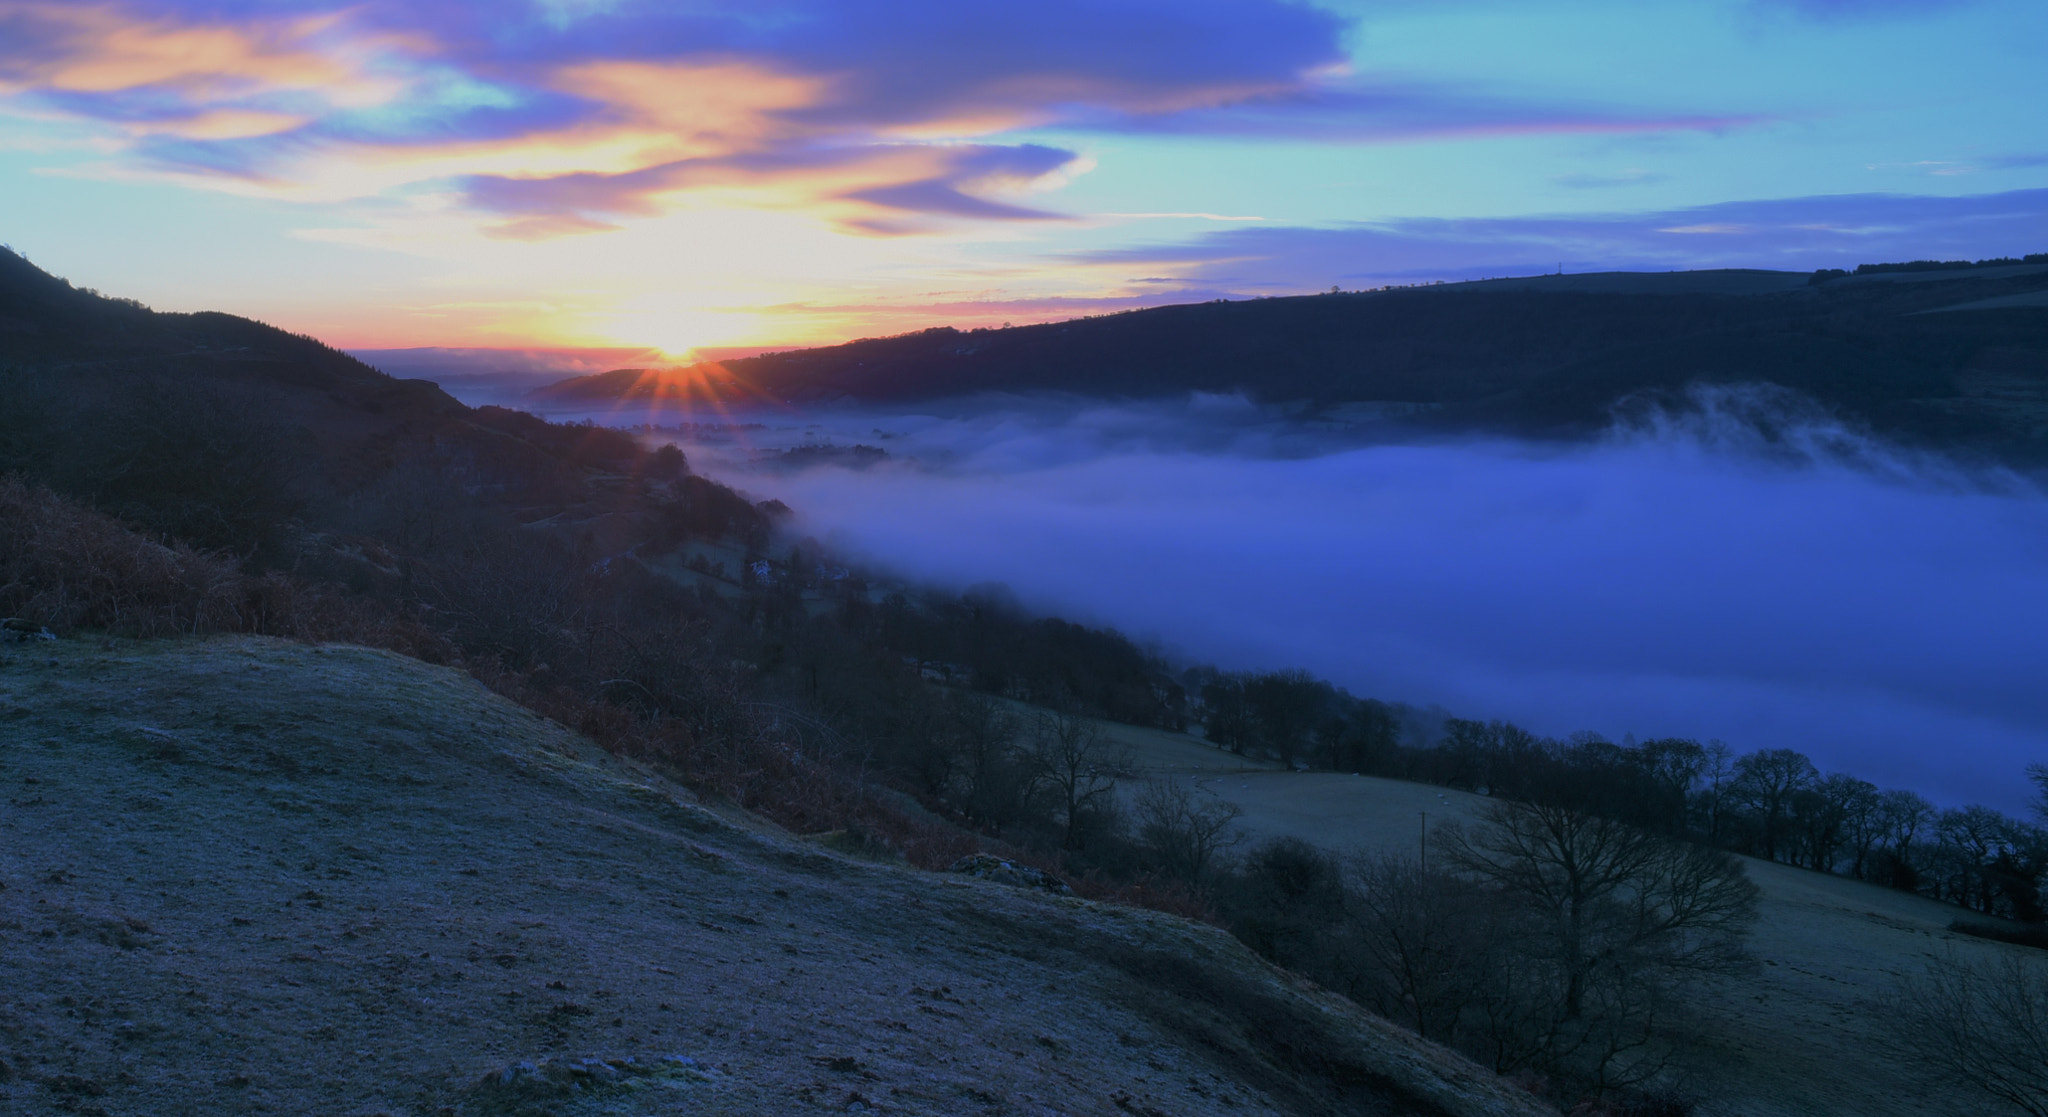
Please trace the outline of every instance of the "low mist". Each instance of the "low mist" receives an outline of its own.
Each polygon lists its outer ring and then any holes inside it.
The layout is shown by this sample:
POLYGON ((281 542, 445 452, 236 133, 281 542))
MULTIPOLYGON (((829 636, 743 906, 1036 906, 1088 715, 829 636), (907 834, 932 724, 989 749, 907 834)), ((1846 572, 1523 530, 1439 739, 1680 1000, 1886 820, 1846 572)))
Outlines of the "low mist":
POLYGON ((721 431, 697 427, 683 442, 697 468, 796 508, 804 531, 912 577, 956 585, 1003 581, 1028 605, 1157 639, 1174 654, 1231 668, 1306 667, 1363 696, 1442 705, 1461 716, 1510 719, 1540 732, 1722 738, 1738 749, 1797 747, 1821 765, 1953 802, 2020 808, 2024 763, 2048 759, 2048 688, 2040 680, 2048 615, 2048 500, 2031 480, 1891 449, 1784 397, 1754 388, 1699 395, 1682 415, 1651 409, 1592 444, 1401 440, 1373 427, 1309 422, 1225 396, 1146 406, 986 400, 920 415, 844 411, 721 431), (790 468, 770 452, 797 444, 885 448, 843 464, 790 468))

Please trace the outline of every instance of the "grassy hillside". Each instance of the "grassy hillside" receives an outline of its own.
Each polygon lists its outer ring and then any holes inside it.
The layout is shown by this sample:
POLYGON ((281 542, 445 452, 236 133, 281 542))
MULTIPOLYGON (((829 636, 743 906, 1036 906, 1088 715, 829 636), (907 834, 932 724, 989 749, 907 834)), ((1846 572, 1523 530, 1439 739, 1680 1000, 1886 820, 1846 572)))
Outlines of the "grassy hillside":
POLYGON ((2033 462, 2048 460, 2048 316, 2036 300, 2048 286, 2048 264, 2013 267, 1853 275, 1818 284, 1792 273, 1737 271, 1551 276, 1415 288, 1175 306, 1027 327, 961 332, 947 327, 824 348, 758 356, 664 376, 643 369, 570 380, 536 394, 539 400, 585 404, 605 398, 652 403, 714 388, 739 399, 894 402, 985 392, 1049 391, 1129 398, 1237 390, 1268 402, 1304 400, 1325 406, 1364 401, 1422 404, 1425 426, 1570 437, 1604 427, 1616 402, 1634 395, 1668 396, 1694 383, 1771 382, 1793 389, 1895 436, 2033 462))
POLYGON ((17 647, 0 660, 0 833, 0 1095, 14 1112, 458 1114, 733 1113, 1529 1113, 1539 1108, 1467 1063, 1259 962, 1221 932, 1162 915, 846 858, 720 809, 499 698, 458 672, 364 649, 230 637, 201 641, 68 641, 17 647))
MULTIPOLYGON (((1987 960, 2007 952, 2038 953, 1947 931, 1958 909, 1923 897, 1753 858, 1742 859, 1750 876, 1762 889, 1760 917, 1749 943, 1757 963, 1747 974, 1715 984, 1706 1005, 1706 1042, 1694 1052, 1701 1117, 1742 1114, 1763 1117, 1828 1114, 1911 1115, 1953 1112, 1954 1099, 1925 1089, 1876 1046, 1880 1000, 1901 976, 1920 975, 1925 963, 1952 951, 1966 959, 1987 960)), ((1484 797, 1429 785, 1327 772, 1291 772, 1239 757, 1184 735, 1105 725, 1103 729, 1132 747, 1140 768, 1194 785, 1243 809, 1239 824, 1254 837, 1296 837, 1333 850, 1423 852, 1423 829, 1476 822, 1492 801, 1484 797)))

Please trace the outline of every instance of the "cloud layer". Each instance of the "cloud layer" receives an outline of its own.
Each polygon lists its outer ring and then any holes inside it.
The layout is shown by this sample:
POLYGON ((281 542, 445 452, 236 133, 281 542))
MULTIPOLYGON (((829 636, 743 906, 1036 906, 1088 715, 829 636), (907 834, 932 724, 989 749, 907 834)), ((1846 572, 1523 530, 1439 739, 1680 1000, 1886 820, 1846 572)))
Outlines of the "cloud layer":
POLYGON ((1129 268, 1170 269, 1185 282, 1249 293, 1267 290, 1298 291, 1308 276, 1354 288, 1421 278, 1465 279, 1566 270, 1656 270, 1725 267, 1776 268, 1795 270, 1912 258, 1979 259, 2048 249, 2048 188, 1961 197, 1871 194, 1741 201, 1662 212, 1395 221, 1330 228, 1260 226, 1223 229, 1180 243, 1121 248, 1085 254, 1080 260, 1129 268))
POLYGON ((613 228, 620 218, 655 215, 708 198, 763 207, 813 209, 842 230, 886 236, 961 222, 1040 221, 1050 214, 1027 196, 1085 165, 1074 150, 1001 138, 1028 128, 1351 141, 1480 134, 1651 132, 1729 128, 1754 117, 1652 112, 1514 99, 1348 72, 1345 19, 1287 0, 1054 0, 1026 5, 869 0, 667 3, 645 0, 326 4, 167 0, 0 0, 0 110, 90 124, 153 173, 250 192, 326 200, 435 194, 479 216, 497 237, 528 241, 613 228))
POLYGON ((1229 667, 1307 666, 1364 695, 1442 704, 1468 716, 1512 718, 1540 731, 1719 737, 1742 749, 1794 746, 1829 767, 1956 801, 2019 806, 2021 766, 2048 758, 2048 696, 2037 683, 2038 634, 2048 627, 2048 501, 2034 484, 1906 456, 1810 414, 1778 413, 1771 398, 1720 397, 1705 418, 1617 432, 1601 445, 1564 447, 1495 442, 1334 444, 1228 398, 1165 408, 986 409, 955 416, 808 415, 782 438, 864 441, 889 448, 897 463, 854 472, 826 467, 791 477, 717 466, 734 448, 698 447, 691 458, 798 509, 807 529, 912 575, 959 585, 1001 579, 1033 604, 1102 621, 1229 667), (1781 437, 1763 440, 1756 420, 1768 416, 1781 437))

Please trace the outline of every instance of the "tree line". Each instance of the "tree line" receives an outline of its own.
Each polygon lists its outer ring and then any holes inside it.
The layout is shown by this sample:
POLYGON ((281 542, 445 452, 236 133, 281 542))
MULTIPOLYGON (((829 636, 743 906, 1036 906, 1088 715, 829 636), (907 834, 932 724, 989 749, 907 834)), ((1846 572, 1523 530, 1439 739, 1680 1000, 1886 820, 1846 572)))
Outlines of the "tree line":
MULTIPOLYGON (((1824 773, 1796 749, 1778 748, 1739 754, 1723 742, 1669 737, 1617 743, 1587 732, 1561 740, 1536 735, 1511 723, 1442 716, 1394 703, 1357 698, 1301 670, 1236 674, 1196 671, 1194 688, 1209 739, 1221 747, 1297 766, 1413 780, 1526 802, 1562 804, 1643 828, 1786 864, 1912 891, 1989 916, 2035 924, 2047 922, 2048 827, 1982 805, 1940 808, 1912 790, 1886 789, 1846 773, 1824 773)), ((2028 769, 2048 809, 2048 766, 2028 769)))

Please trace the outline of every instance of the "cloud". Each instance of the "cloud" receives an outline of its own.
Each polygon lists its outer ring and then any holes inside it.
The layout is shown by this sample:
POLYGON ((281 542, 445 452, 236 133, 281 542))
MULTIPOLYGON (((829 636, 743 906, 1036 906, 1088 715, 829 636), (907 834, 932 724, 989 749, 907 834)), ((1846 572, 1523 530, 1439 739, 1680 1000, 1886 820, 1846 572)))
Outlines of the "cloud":
POLYGON ((400 85, 374 72, 367 60, 378 52, 417 48, 422 44, 394 33, 351 34, 334 15, 251 19, 237 23, 144 17, 117 6, 10 0, 0 3, 0 96, 26 101, 32 110, 99 120, 138 138, 161 134, 191 140, 235 140, 294 131, 328 111, 378 104, 399 95, 400 85))
POLYGON ((1574 189, 1599 189, 1637 185, 1648 185, 1668 181, 1669 175, 1638 169, 1630 169, 1615 174, 1603 175, 1588 173, 1571 173, 1553 177, 1552 182, 1574 189))
POLYGON ((1752 8, 1766 12, 1784 12, 1819 21, 1841 22, 1859 20, 1908 18, 1926 16, 1967 6, 1975 0, 1752 0, 1752 8))
POLYGON ((262 3, 258 0, 0 1, 0 112, 55 114, 125 136, 132 161, 180 181, 309 200, 394 199, 449 190, 475 206, 493 236, 526 240, 604 230, 704 198, 769 209, 814 208, 844 231, 891 235, 962 223, 1044 220, 1050 213, 1024 197, 1087 168, 1074 153, 1004 137, 1023 128, 1368 141, 1434 136, 1539 132, 1633 132, 1731 128, 1752 118, 1514 102, 1348 72, 1345 18, 1291 0, 1046 0, 1028 5, 942 3, 937 0, 605 0, 464 0, 427 4, 262 3))
POLYGON ((681 160, 621 174, 572 174, 549 177, 473 176, 460 181, 470 205, 488 212, 513 216, 520 222, 567 220, 602 228, 600 218, 660 213, 668 195, 711 188, 742 189, 761 194, 785 189, 789 205, 807 204, 832 214, 847 228, 880 233, 910 231, 918 227, 902 215, 946 216, 985 219, 1039 219, 1053 215, 987 198, 987 192, 1017 190, 1076 161, 1073 153, 1040 145, 894 145, 778 154, 738 154, 725 157, 681 160))
POLYGON ((694 464, 798 509, 803 529, 910 576, 960 586, 1001 579, 1033 606, 1114 625, 1187 656, 1238 668, 1307 667, 1363 695, 1443 705, 1465 716, 1510 718, 1541 732, 1722 737, 1738 748, 1795 747, 1832 769, 1960 802, 2019 807, 2022 765, 2048 759, 2048 696, 2037 680, 2038 635, 2048 623, 2048 499, 2033 483, 1902 453, 1778 395, 1725 391, 1701 399, 1703 411, 1614 430, 1603 442, 1570 446, 1322 435, 1230 396, 1154 404, 960 403, 916 414, 856 410, 756 417, 778 429, 746 432, 747 441, 686 447, 694 464), (746 470, 748 448, 773 448, 781 440, 881 445, 893 462, 858 472, 827 468, 791 475, 746 470))
POLYGON ((1185 241, 1096 252, 1069 259, 1118 268, 1173 268, 1183 281, 1247 292, 1315 290, 1335 280, 1362 286, 1424 278, 1456 279, 1549 272, 1563 262, 1568 270, 1651 270, 1739 267, 1799 270, 1910 258, 1985 258, 2040 250, 2048 244, 2048 188, 1976 196, 1844 195, 1736 202, 1661 212, 1470 219, 1420 219, 1324 228, 1261 226, 1213 231, 1185 241))
POLYGON ((1445 137, 1504 136, 1539 134, 1606 135, 1682 132, 1720 132, 1769 122, 1773 118, 1760 114, 1715 114, 1650 113, 1608 106, 1484 96, 1428 83, 1401 83, 1352 79, 1306 83, 1292 88, 1252 94, 1224 103, 1165 112, 1133 112, 1104 108, 1077 114, 1070 124, 1109 132, 1213 135, 1286 141, 1305 140, 1365 142, 1445 137))

